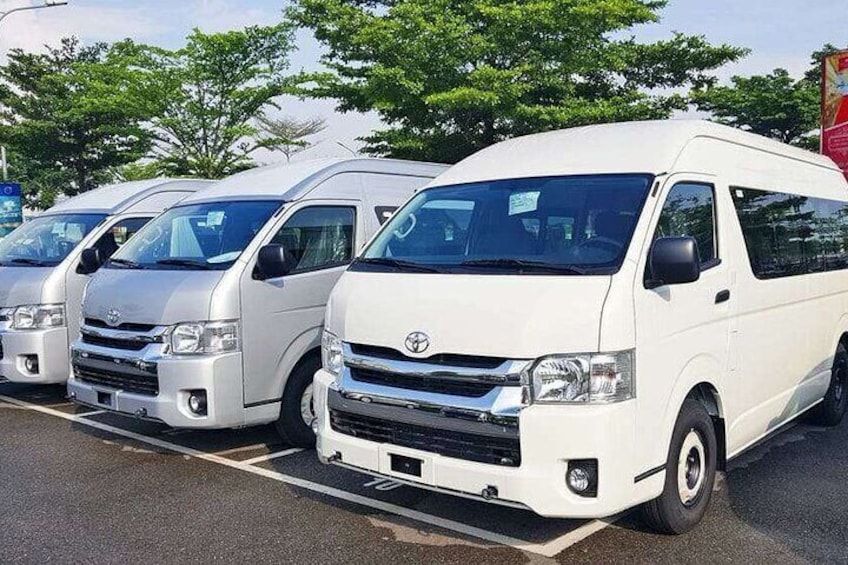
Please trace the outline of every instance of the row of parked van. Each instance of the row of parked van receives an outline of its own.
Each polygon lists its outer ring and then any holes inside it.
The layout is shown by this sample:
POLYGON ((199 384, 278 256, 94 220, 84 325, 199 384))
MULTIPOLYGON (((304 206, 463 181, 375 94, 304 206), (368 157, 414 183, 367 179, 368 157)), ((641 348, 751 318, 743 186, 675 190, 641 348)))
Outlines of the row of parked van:
POLYGON ((729 128, 693 120, 592 126, 519 138, 486 149, 453 167, 378 159, 327 160, 255 169, 216 183, 159 180, 106 187, 59 204, 0 241, 0 375, 17 382, 68 383, 69 397, 79 403, 185 428, 230 428, 273 422, 293 445, 316 446, 320 460, 447 493, 524 508, 552 517, 601 517, 644 503, 645 517, 658 530, 677 534, 694 527, 707 509, 715 473, 745 449, 807 410, 827 426, 841 421, 848 396, 848 187, 841 172, 829 159, 729 128))

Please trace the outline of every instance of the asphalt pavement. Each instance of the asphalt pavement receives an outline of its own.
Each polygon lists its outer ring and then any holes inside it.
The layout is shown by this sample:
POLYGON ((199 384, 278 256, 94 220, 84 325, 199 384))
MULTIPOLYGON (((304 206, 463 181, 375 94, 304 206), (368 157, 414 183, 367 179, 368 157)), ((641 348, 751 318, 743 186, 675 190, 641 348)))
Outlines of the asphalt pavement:
POLYGON ((822 429, 800 422, 733 461, 729 472, 716 483, 712 505, 703 523, 692 533, 672 538, 647 532, 633 512, 613 521, 546 520, 531 513, 443 495, 319 463, 312 452, 293 449, 282 442, 270 426, 235 431, 203 432, 185 431, 67 404, 61 387, 32 387, 3 383, 0 392, 0 563, 121 563, 143 560, 156 563, 230 562, 401 563, 417 561, 437 563, 718 563, 797 563, 848 562, 848 420, 836 429, 822 429))

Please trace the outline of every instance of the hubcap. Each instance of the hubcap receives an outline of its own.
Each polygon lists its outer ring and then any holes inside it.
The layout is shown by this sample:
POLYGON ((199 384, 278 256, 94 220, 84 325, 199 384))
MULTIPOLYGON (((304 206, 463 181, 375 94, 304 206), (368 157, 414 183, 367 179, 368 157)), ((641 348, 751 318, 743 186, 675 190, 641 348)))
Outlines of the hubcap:
POLYGON ((693 429, 686 436, 680 450, 677 473, 678 491, 681 502, 686 506, 692 506, 697 500, 703 487, 705 471, 704 466, 706 462, 705 449, 700 434, 693 429))
POLYGON ((841 402, 845 389, 845 381, 846 373, 845 368, 846 360, 842 359, 836 366, 834 370, 833 381, 833 387, 834 399, 837 403, 841 402))
POLYGON ((311 426, 312 421, 314 417, 313 398, 313 386, 311 382, 304 390, 300 403, 300 411, 302 419, 307 426, 311 426))

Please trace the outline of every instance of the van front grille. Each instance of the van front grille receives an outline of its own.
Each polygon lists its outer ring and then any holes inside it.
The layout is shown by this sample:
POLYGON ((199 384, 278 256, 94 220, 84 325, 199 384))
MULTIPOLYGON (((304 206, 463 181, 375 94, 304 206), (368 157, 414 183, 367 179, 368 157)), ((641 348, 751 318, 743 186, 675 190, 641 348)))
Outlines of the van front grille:
POLYGON ((378 443, 385 443, 424 451, 458 459, 507 467, 519 467, 521 462, 520 440, 517 436, 513 438, 495 437, 428 427, 344 412, 330 408, 330 427, 338 433, 378 443))
POLYGON ((350 344, 351 350, 354 354, 383 359, 399 361, 415 362, 457 367, 485 369, 494 369, 505 363, 507 359, 492 357, 444 353, 431 356, 427 358, 413 358, 405 355, 400 351, 387 347, 359 344, 350 344))
POLYGON ((87 333, 83 333, 81 338, 83 343, 103 347, 131 351, 140 351, 149 344, 149 342, 138 340, 129 340, 110 338, 87 333))
POLYGON ((129 323, 131 322, 122 323, 116 326, 111 326, 102 320, 93 318, 84 318, 84 325, 91 327, 114 330, 145 333, 152 331, 158 326, 150 324, 129 323))
POLYGON ((74 375, 78 380, 90 384, 103 386, 141 395, 156 396, 159 392, 158 375, 141 375, 124 373, 74 365, 74 375))
POLYGON ((458 377, 446 378, 435 376, 428 376, 388 372, 357 368, 351 368, 350 372, 352 380, 366 383, 403 389, 466 397, 479 398, 484 396, 496 388, 495 384, 474 380, 470 378, 464 379, 458 377))

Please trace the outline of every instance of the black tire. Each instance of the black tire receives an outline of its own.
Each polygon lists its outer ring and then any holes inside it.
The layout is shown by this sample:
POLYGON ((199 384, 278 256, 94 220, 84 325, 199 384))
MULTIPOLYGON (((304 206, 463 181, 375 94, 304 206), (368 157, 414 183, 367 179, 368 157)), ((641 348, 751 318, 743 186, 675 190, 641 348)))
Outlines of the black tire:
POLYGON ((663 492, 659 497, 643 505, 643 520, 653 529, 660 533, 669 534, 680 534, 690 531, 698 524, 706 512, 710 501, 715 479, 717 456, 717 443, 713 421, 702 404, 688 398, 681 408, 673 433, 666 464, 666 478, 663 492), (682 449, 686 446, 685 468, 689 470, 685 476, 685 495, 680 489, 678 480, 682 449), (684 503, 684 495, 687 499, 684 503))
POLYGON ((315 447, 316 438, 311 426, 311 422, 307 423, 301 408, 304 392, 312 385, 314 374, 320 367, 320 356, 310 356, 298 364, 289 377, 282 400, 281 413, 276 425, 277 430, 283 438, 293 446, 310 449, 315 447))
POLYGON ((829 427, 838 425, 844 417, 848 403, 848 350, 843 343, 839 343, 835 354, 830 385, 822 401, 811 412, 811 421, 818 425, 829 427))

